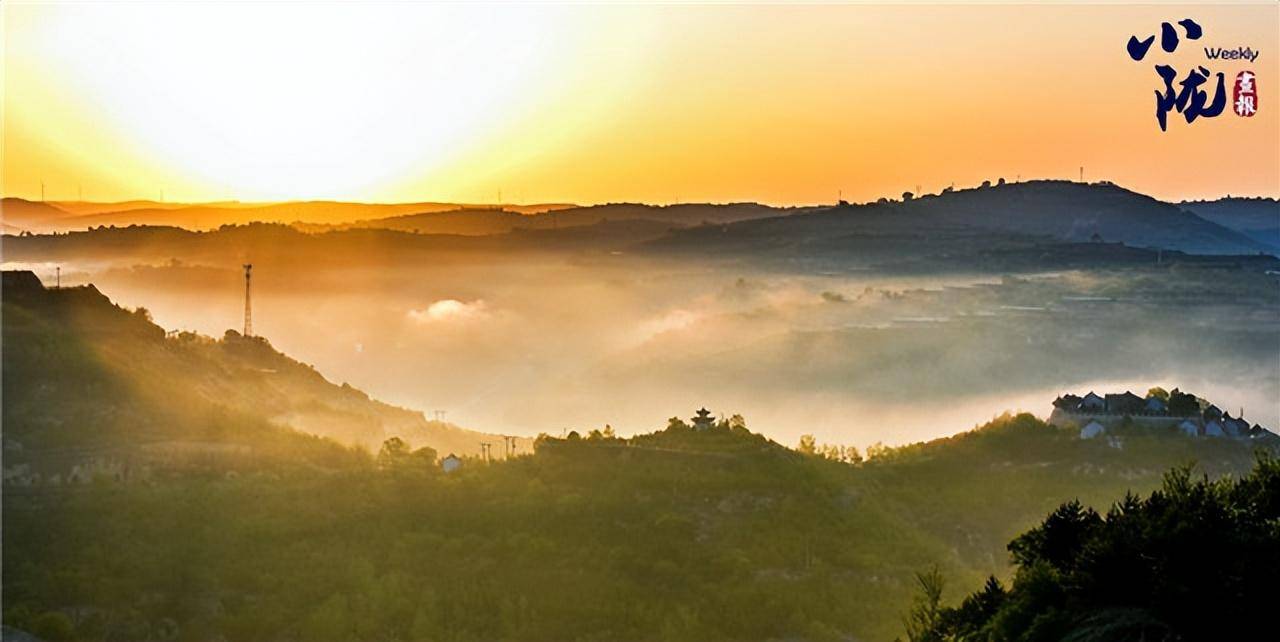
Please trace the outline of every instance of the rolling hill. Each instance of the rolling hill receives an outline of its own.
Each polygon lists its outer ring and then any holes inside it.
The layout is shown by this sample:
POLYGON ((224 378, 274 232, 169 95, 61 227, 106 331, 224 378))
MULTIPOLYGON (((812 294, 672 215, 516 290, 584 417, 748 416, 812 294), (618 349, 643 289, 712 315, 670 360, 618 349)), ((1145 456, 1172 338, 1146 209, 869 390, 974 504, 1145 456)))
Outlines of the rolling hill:
POLYGON ((220 202, 191 204, 132 201, 115 203, 67 202, 40 203, 17 198, 4 199, 5 220, 13 219, 9 232, 77 231, 102 226, 126 227, 131 225, 172 226, 195 230, 257 222, 290 224, 308 233, 353 229, 386 229, 432 234, 463 235, 486 235, 507 233, 516 230, 550 230, 616 221, 658 221, 677 226, 732 222, 804 212, 812 208, 777 208, 753 203, 654 205, 624 203, 583 206, 568 204, 538 204, 468 205, 445 203, 401 203, 391 204, 314 201, 271 203, 220 202))
POLYGON ((538 204, 493 206, 485 205, 469 206, 447 203, 360 203, 329 201, 305 201, 274 203, 219 202, 190 204, 147 201, 131 201, 116 203, 73 202, 39 203, 17 198, 5 198, 5 210, 12 210, 28 230, 39 232, 83 230, 99 226, 155 225, 184 227, 190 229, 209 229, 230 224, 244 224, 253 222, 298 223, 316 225, 339 224, 357 220, 392 217, 407 214, 445 212, 463 209, 469 212, 497 211, 503 208, 519 216, 572 207, 566 204, 538 204))
POLYGON ((1167 467, 1195 458, 1211 476, 1246 472, 1254 458, 1247 443, 1135 433, 1119 449, 1024 416, 1000 418, 979 430, 936 442, 883 452, 856 466, 787 449, 730 421, 700 432, 675 419, 667 429, 626 439, 598 435, 540 440, 535 454, 487 465, 470 464, 455 473, 362 469, 336 472, 175 478, 156 485, 121 483, 18 491, 5 487, 4 535, 5 572, 6 624, 35 628, 58 614, 81 614, 70 625, 81 639, 147 639, 165 631, 182 639, 227 639, 582 640, 886 640, 902 634, 900 615, 911 602, 914 573, 937 565, 949 582, 948 598, 979 588, 989 572, 1008 577, 1007 541, 1071 497, 1099 508, 1157 486, 1167 467))
POLYGON ((388 438, 398 436, 415 447, 430 446, 441 454, 478 455, 480 441, 501 441, 499 436, 465 430, 450 424, 426 420, 421 413, 378 402, 352 386, 332 384, 311 367, 275 351, 266 340, 229 331, 220 340, 189 333, 170 333, 151 323, 145 310, 129 311, 114 305, 92 286, 57 289, 45 288, 31 272, 3 273, 4 415, 6 466, 16 458, 39 462, 43 454, 58 454, 60 462, 79 451, 135 452, 143 446, 199 450, 212 443, 215 450, 233 447, 285 455, 292 449, 325 449, 318 440, 303 435, 328 438, 334 443, 376 449, 388 438), (7 451, 16 444, 20 455, 7 451))
POLYGON ((356 229, 387 229, 429 234, 478 235, 502 234, 518 230, 537 230, 552 231, 567 228, 598 225, 603 223, 632 221, 662 223, 662 228, 728 222, 786 215, 805 210, 807 208, 776 208, 754 203, 733 203, 729 204, 691 204, 660 206, 639 204, 611 204, 579 207, 571 206, 535 212, 519 211, 507 208, 464 208, 442 211, 434 210, 375 219, 367 219, 338 224, 293 224, 299 229, 310 232, 356 229))
POLYGON ((1273 253, 1280 253, 1280 201, 1268 198, 1247 198, 1230 197, 1211 201, 1192 201, 1179 203, 1180 207, 1205 219, 1241 233, 1256 241, 1266 244, 1272 248, 1273 253))
POLYGON ((33 201, 12 197, 4 197, 0 203, 0 218, 3 222, 3 231, 7 234, 15 234, 23 232, 38 232, 49 231, 45 223, 67 217, 71 214, 53 205, 41 202, 33 201))
POLYGON ((669 236, 647 244, 651 251, 734 257, 750 255, 786 259, 834 259, 870 265, 885 265, 906 256, 935 258, 940 264, 965 262, 1010 249, 1022 249, 1037 255, 1048 247, 1124 244, 1128 248, 1159 248, 1194 254, 1231 255, 1267 253, 1271 247, 1174 206, 1111 184, 1087 184, 1062 181, 1035 181, 989 186, 903 200, 830 208, 795 217, 769 218, 673 231, 669 236))

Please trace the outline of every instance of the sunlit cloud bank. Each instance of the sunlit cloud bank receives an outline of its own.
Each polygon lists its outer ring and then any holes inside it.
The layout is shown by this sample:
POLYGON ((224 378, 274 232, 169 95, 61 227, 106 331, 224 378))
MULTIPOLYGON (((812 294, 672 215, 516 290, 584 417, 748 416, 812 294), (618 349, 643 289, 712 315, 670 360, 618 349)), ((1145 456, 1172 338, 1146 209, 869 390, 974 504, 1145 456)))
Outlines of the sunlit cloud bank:
POLYGON ((453 299, 443 299, 434 302, 424 309, 412 309, 406 314, 412 321, 422 324, 444 322, 460 322, 480 320, 488 316, 487 304, 482 300, 478 300, 468 303, 453 299))

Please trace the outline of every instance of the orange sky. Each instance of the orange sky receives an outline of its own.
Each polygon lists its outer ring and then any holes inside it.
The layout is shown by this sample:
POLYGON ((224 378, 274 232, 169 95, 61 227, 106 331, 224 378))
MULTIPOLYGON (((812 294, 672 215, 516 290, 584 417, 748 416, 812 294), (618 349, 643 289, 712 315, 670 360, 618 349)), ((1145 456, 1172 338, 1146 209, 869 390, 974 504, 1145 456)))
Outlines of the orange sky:
POLYGON ((1222 7, 945 5, 941 6, 487 6, 388 4, 5 4, 3 193, 38 199, 43 180, 47 199, 117 200, 165 196, 169 201, 323 199, 376 201, 572 201, 756 201, 785 204, 859 200, 1004 176, 1074 178, 1082 164, 1089 179, 1108 179, 1166 199, 1280 194, 1280 10, 1273 4, 1222 7), (1244 68, 1258 73, 1260 111, 1249 120, 1230 113, 1188 125, 1175 113, 1163 134, 1154 118, 1155 63, 1166 61, 1184 74, 1196 63, 1233 76, 1244 68), (1165 56, 1157 44, 1144 62, 1131 62, 1123 50, 1128 36, 1157 33, 1161 20, 1197 19, 1206 35, 1165 56), (1203 48, 1249 46, 1262 53, 1255 63, 1205 61, 1203 48))

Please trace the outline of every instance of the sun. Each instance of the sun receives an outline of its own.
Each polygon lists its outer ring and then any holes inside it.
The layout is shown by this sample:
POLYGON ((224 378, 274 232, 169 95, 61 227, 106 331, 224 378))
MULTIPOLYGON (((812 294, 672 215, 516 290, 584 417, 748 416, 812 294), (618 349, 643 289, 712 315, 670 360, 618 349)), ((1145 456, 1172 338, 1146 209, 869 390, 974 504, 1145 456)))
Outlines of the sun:
POLYGON ((472 7, 457 5, 307 3, 201 4, 114 3, 22 6, 7 11, 10 56, 6 64, 9 132, 38 127, 49 139, 42 145, 72 156, 91 149, 98 173, 121 169, 108 179, 134 182, 132 190, 151 191, 146 182, 170 183, 170 195, 181 197, 183 189, 243 200, 311 198, 359 198, 415 176, 429 181, 432 172, 479 145, 535 100, 565 42, 569 24, 555 7, 472 7))

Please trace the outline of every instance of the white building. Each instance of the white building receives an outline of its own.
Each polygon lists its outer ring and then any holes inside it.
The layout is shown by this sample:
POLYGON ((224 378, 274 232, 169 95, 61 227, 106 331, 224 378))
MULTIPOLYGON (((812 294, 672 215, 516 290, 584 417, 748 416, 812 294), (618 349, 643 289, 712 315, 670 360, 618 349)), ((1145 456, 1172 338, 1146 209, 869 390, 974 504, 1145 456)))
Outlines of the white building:
POLYGON ((1091 439, 1106 433, 1105 427, 1098 421, 1095 420, 1090 422, 1080 430, 1080 439, 1091 439))
POLYGON ((1199 425, 1194 421, 1190 419, 1186 419, 1177 426, 1177 429, 1188 436, 1194 437, 1199 436, 1199 425))
POLYGON ((444 473, 450 473, 456 470, 462 466, 462 459, 451 453, 441 460, 441 467, 444 473))
POLYGON ((1225 436, 1225 433, 1220 423, 1216 420, 1210 420, 1205 425, 1204 432, 1204 436, 1221 437, 1225 436))

